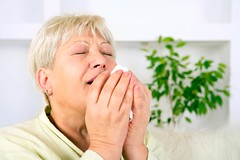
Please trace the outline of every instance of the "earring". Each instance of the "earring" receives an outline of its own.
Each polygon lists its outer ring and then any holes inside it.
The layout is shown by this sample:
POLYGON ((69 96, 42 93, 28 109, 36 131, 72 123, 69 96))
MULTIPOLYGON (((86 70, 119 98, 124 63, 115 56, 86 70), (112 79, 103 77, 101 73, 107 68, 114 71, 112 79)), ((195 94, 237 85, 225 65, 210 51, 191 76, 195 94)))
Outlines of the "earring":
POLYGON ((52 95, 52 91, 50 94, 48 89, 47 91, 46 89, 45 93, 48 97, 52 95))

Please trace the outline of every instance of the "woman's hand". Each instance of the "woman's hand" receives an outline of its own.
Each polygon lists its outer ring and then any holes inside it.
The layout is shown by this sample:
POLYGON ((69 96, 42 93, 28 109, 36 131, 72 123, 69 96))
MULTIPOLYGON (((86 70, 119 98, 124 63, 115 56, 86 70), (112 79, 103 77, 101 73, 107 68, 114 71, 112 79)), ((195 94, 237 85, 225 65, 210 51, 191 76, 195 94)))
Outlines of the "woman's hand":
MULTIPOLYGON (((85 119, 90 141, 89 149, 95 151, 105 159, 120 159, 121 154, 123 145, 127 135, 129 124, 129 113, 131 109, 133 102, 133 85, 132 76, 131 72, 126 72, 118 71, 110 76, 109 72, 104 72, 97 77, 92 84, 86 98, 88 99, 87 102, 86 115, 85 119)), ((139 100, 135 102, 138 106, 139 100)), ((137 92, 136 96, 139 96, 137 92)))
POLYGON ((144 144, 144 137, 147 126, 149 122, 150 112, 151 94, 147 87, 144 85, 134 77, 131 79, 135 79, 135 83, 133 93, 134 96, 132 109, 134 114, 134 117, 131 123, 129 123, 128 133, 124 144, 123 153, 124 158, 128 160, 129 159, 136 159, 140 160, 142 159, 146 160, 147 158, 148 151, 145 145, 144 144))

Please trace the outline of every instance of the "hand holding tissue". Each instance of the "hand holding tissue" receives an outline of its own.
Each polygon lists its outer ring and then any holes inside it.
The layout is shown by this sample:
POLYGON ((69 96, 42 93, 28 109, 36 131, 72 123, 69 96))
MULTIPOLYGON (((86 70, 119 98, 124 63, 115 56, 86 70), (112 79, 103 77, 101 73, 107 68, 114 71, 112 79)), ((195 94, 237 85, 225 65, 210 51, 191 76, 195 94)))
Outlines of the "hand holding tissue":
MULTIPOLYGON (((118 70, 123 70, 121 71, 127 72, 128 70, 128 68, 124 67, 119 64, 118 63, 112 71, 111 70, 111 74, 112 74, 118 70)), ((133 112, 131 109, 129 119, 130 123, 133 119, 133 112)))

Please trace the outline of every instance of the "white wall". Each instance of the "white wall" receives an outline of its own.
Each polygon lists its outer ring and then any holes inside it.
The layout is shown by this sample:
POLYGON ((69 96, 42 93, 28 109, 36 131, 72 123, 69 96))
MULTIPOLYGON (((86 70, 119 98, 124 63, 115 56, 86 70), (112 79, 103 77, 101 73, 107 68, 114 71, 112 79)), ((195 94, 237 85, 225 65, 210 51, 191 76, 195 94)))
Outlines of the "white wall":
POLYGON ((0 126, 3 126, 16 123, 20 121, 26 120, 35 116, 40 112, 42 105, 42 99, 40 93, 36 91, 35 84, 34 84, 28 71, 27 57, 27 53, 29 42, 27 41, 0 41, 0 69, 1 67, 0 81, 0 126))
POLYGON ((119 1, 101 0, 103 1, 84 0, 80 1, 76 0, 54 0, 50 1, 46 0, 40 1, 22 0, 21 3, 15 0, 0 0, 0 66, 2 70, 0 84, 0 127, 19 122, 33 117, 41 111, 44 104, 41 95, 34 86, 27 69, 27 52, 30 40, 44 21, 53 15, 65 13, 95 13, 104 16, 117 41, 118 52, 117 61, 130 68, 144 82, 150 81, 150 72, 144 68, 147 66, 144 56, 139 49, 142 43, 155 41, 159 35, 170 36, 183 39, 189 42, 188 46, 183 53, 193 53, 197 56, 204 54, 218 61, 223 61, 230 66, 229 78, 226 83, 231 82, 233 94, 229 103, 226 99, 225 105, 221 110, 211 112, 207 117, 194 117, 195 125, 191 128, 219 126, 226 123, 230 120, 232 124, 240 124, 239 109, 238 105, 240 101, 240 92, 238 83, 240 79, 239 68, 240 68, 239 57, 239 16, 240 5, 238 0, 213 0, 209 1, 205 0, 171 0, 173 1, 159 0, 139 1, 135 0, 129 1, 125 0, 119 1))
POLYGON ((234 24, 232 27, 232 37, 231 54, 230 58, 231 76, 231 91, 230 108, 230 121, 232 125, 235 125, 240 126, 240 84, 239 86, 240 78, 240 16, 239 18, 240 12, 240 1, 238 0, 233 0, 232 3, 233 9, 232 16, 232 20, 234 24))

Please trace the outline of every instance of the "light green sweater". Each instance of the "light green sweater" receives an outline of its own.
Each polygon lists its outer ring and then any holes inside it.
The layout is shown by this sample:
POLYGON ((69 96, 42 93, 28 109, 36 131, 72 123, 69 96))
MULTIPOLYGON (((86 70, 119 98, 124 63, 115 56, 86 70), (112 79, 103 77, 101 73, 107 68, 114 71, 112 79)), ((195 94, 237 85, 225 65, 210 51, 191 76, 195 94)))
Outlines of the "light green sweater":
MULTIPOLYGON (((103 160, 102 157, 93 151, 89 150, 85 152, 82 151, 77 147, 65 136, 50 122, 47 116, 51 110, 45 109, 39 116, 39 117, 33 120, 27 122, 12 126, 0 129, 0 159, 3 160, 103 160)), ((168 159, 163 155, 165 154, 162 149, 157 142, 158 141, 146 132, 145 143, 149 151, 148 160, 156 160, 161 159, 163 160, 168 159)))

